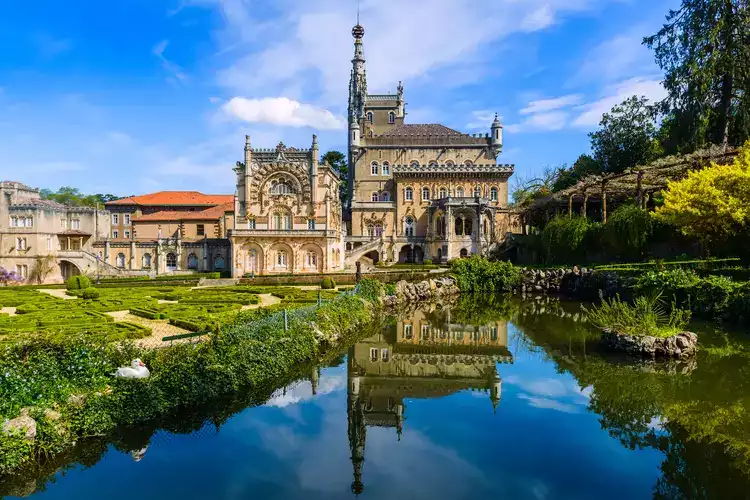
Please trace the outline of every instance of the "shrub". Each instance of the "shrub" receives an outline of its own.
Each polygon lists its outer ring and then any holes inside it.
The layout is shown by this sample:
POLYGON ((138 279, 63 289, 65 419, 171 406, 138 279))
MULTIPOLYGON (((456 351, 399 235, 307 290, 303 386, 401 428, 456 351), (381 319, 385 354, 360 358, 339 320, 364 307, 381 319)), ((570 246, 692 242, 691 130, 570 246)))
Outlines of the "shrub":
POLYGON ((552 219, 546 226, 542 234, 542 245, 546 258, 547 262, 563 262, 570 261, 571 258, 583 258, 585 243, 590 224, 585 217, 577 216, 559 216, 552 219))
POLYGON ((66 282, 66 288, 69 290, 83 290, 91 287, 91 283, 89 278, 84 275, 77 275, 69 278, 66 282))
POLYGON ((451 262, 451 272, 457 277, 459 288, 464 292, 491 292, 500 291, 511 292, 520 282, 520 270, 508 261, 499 261, 493 262, 479 256, 473 256, 469 258, 456 260, 451 262))
POLYGON ((326 277, 322 279, 321 284, 321 289, 325 289, 327 290, 331 289, 335 289, 336 287, 335 281, 331 278, 330 277, 326 277))
POLYGON ((84 289, 81 295, 84 300, 91 300, 98 299, 100 296, 100 292, 96 288, 90 287, 85 289, 84 289))
POLYGON ((430 259, 424 259, 423 264, 427 266, 433 265, 433 261, 430 259))
POLYGON ((370 278, 364 278, 359 283, 356 288, 358 295, 369 301, 374 302, 379 300, 381 295, 383 292, 383 284, 378 280, 370 278))
POLYGON ((607 328, 617 332, 631 335, 642 336, 668 337, 681 332, 690 320, 690 311, 679 308, 673 303, 668 314, 661 303, 661 294, 657 294, 650 297, 644 296, 637 297, 632 305, 621 300, 619 296, 611 299, 603 299, 599 305, 590 310, 582 306, 582 310, 587 314, 589 323, 599 328, 607 328))
POLYGON ((648 212, 634 205, 627 204, 616 209, 609 217, 607 223, 604 227, 604 238, 612 254, 624 258, 635 258, 643 254, 654 232, 654 220, 648 212))

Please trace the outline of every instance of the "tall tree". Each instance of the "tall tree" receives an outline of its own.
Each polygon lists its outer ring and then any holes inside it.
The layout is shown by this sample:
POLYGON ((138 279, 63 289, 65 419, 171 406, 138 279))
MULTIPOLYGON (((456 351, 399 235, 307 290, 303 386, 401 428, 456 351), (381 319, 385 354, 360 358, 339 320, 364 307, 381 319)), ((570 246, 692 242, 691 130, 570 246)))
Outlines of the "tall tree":
POLYGON ((619 173, 640 164, 645 164, 660 156, 662 152, 656 139, 657 131, 653 116, 653 111, 645 97, 632 96, 618 105, 614 106, 610 112, 603 115, 599 130, 589 134, 594 160, 600 164, 603 172, 610 173, 619 173))
POLYGON ((327 163, 333 167, 338 173, 341 179, 341 182, 339 191, 339 195, 342 206, 346 206, 348 199, 348 162, 346 156, 342 153, 335 150, 331 150, 322 155, 321 159, 321 163, 327 163))
POLYGON ((602 169, 601 164, 589 155, 583 154, 578 157, 571 168, 559 167, 557 171, 556 177, 552 186, 552 191, 557 192, 572 186, 582 179, 588 176, 601 173, 602 169))
POLYGON ((679 10, 670 10, 663 26, 655 35, 644 38, 643 43, 655 51, 656 61, 665 72, 664 83, 669 95, 661 104, 662 112, 671 118, 672 131, 682 149, 696 149, 710 142, 721 144, 741 144, 750 135, 750 3, 746 0, 683 0, 679 10))

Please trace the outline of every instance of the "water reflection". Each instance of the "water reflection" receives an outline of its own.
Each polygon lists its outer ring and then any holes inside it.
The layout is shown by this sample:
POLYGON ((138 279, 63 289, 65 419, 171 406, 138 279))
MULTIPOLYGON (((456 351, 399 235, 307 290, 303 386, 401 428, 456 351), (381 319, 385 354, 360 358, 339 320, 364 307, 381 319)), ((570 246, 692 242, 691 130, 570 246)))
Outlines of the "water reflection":
POLYGON ((406 399, 438 398, 466 390, 486 392, 492 408, 496 410, 501 398, 502 382, 497 370, 497 363, 512 363, 513 357, 508 348, 508 321, 498 320, 476 325, 454 322, 450 308, 445 309, 417 310, 395 317, 395 323, 382 331, 357 343, 349 349, 347 369, 348 390, 347 401, 348 432, 354 476, 351 491, 358 495, 365 489, 362 478, 367 427, 394 428, 400 442, 406 415, 406 399))
POLYGON ((701 351, 691 363, 644 362, 599 351, 598 333, 587 324, 578 304, 546 298, 524 302, 503 297, 463 297, 455 307, 420 309, 403 313, 382 329, 315 367, 301 367, 299 373, 275 387, 239 394, 135 428, 119 430, 110 436, 82 441, 75 448, 13 478, 0 478, 0 496, 32 494, 42 498, 126 498, 130 487, 143 498, 353 498, 353 493, 368 498, 598 498, 721 499, 750 498, 750 343, 743 333, 717 330, 714 325, 693 325, 700 335, 701 351), (228 495, 226 485, 235 485, 234 495, 228 495), (200 474, 185 474, 185 470, 201 470, 200 474))

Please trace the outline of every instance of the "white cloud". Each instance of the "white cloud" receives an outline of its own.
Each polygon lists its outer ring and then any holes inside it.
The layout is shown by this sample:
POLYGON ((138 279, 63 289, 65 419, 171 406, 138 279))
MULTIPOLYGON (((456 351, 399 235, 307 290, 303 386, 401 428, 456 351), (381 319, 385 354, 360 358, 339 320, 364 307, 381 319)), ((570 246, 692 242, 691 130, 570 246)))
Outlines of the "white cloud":
MULTIPOLYGON (((482 49, 515 33, 542 30, 564 15, 587 10, 592 0, 426 0, 405 2, 398 0, 365 0, 362 4, 362 23, 365 27, 364 48, 368 66, 368 87, 371 92, 394 90, 398 80, 404 80, 409 89, 420 83, 450 85, 463 68, 470 67, 474 82, 482 70, 477 60, 488 56, 482 49), (448 36, 445 29, 421 28, 450 25, 448 36), (413 23, 419 18, 419 27, 413 23)), ((315 2, 292 0, 272 3, 273 11, 280 12, 278 17, 261 21, 254 18, 255 11, 269 12, 270 0, 251 3, 239 0, 197 0, 193 3, 215 5, 222 13, 227 25, 218 36, 231 57, 218 74, 218 82, 236 94, 253 95, 274 93, 326 104, 345 102, 353 49, 349 30, 355 15, 355 5, 348 0, 322 0, 315 2)))
POLYGON ((628 78, 634 75, 640 75, 653 73, 658 69, 655 63, 653 54, 642 42, 642 37, 653 31, 644 25, 639 25, 624 33, 618 34, 594 47, 585 57, 578 71, 567 84, 570 85, 587 84, 593 82, 612 82, 628 78))
POLYGON ((566 111, 558 111, 560 110, 533 114, 524 119, 519 123, 504 126, 504 130, 514 133, 519 132, 542 131, 556 131, 565 128, 569 120, 570 114, 566 111))
POLYGON ((578 104, 582 101, 582 96, 579 94, 572 94, 550 99, 542 99, 530 101, 526 106, 518 112, 523 115, 547 112, 578 104))
POLYGON ((603 93, 604 97, 592 102, 585 104, 578 109, 579 113, 572 123, 575 126, 590 128, 596 126, 601 120, 603 114, 610 111, 612 107, 620 103, 631 96, 645 96, 649 101, 654 102, 664 99, 668 95, 660 80, 647 77, 635 77, 620 83, 606 87, 603 93))
POLYGON ((164 54, 169 42, 168 40, 163 40, 152 48, 152 54, 158 58, 162 67, 170 76, 167 80, 173 83, 179 83, 183 84, 187 82, 188 78, 181 67, 167 59, 164 54))
MULTIPOLYGON (((476 129, 489 130, 493 121, 494 121, 496 115, 494 111, 486 110, 477 110, 472 112, 472 120, 465 126, 469 129, 475 130, 476 129)), ((502 117, 498 116, 498 119, 502 121, 502 117)))
POLYGON ((333 115, 330 111, 283 97, 256 99, 251 99, 240 97, 234 97, 221 107, 222 111, 228 116, 251 123, 264 123, 281 126, 302 127, 306 126, 318 129, 333 130, 344 128, 344 120, 333 115))

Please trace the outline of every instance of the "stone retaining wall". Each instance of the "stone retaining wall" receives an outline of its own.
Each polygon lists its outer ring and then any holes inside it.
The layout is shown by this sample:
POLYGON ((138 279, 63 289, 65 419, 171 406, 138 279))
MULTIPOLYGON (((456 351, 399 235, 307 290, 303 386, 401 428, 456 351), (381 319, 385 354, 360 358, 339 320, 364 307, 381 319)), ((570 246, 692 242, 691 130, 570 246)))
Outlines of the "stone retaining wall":
POLYGON ((630 278, 623 278, 613 272, 604 272, 574 267, 575 268, 546 270, 525 268, 521 270, 521 283, 516 291, 525 294, 561 294, 582 299, 588 299, 592 300, 598 298, 600 289, 606 297, 612 297, 616 295, 627 296, 630 278))

